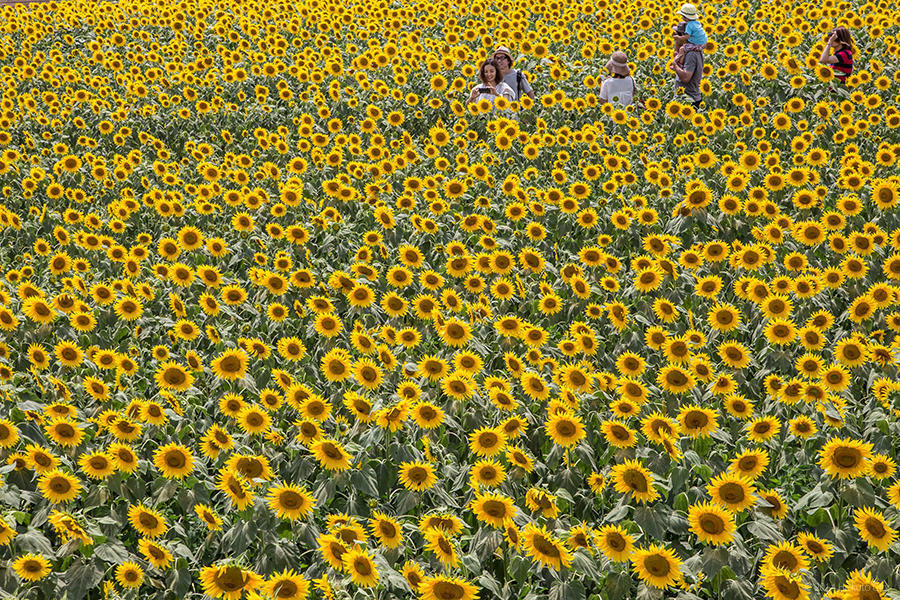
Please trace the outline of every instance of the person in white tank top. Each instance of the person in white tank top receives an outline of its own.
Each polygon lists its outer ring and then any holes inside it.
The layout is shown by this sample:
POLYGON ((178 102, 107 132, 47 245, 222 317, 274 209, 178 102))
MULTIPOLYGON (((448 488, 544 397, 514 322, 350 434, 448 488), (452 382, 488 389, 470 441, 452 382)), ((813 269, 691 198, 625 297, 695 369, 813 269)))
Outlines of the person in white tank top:
POLYGON ((613 53, 606 65, 607 69, 612 73, 612 77, 606 79, 602 82, 599 98, 601 104, 608 102, 618 107, 624 107, 633 104, 637 90, 635 81, 631 76, 631 70, 628 64, 627 57, 624 52, 618 51, 613 53))

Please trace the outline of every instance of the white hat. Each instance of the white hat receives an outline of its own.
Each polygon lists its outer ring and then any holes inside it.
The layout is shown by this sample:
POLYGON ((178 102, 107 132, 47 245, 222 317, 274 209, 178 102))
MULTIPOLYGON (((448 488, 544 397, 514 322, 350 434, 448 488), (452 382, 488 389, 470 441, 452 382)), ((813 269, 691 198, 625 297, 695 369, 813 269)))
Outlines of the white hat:
POLYGON ((686 3, 681 8, 678 12, 681 16, 688 20, 697 20, 699 13, 698 8, 694 4, 686 3))

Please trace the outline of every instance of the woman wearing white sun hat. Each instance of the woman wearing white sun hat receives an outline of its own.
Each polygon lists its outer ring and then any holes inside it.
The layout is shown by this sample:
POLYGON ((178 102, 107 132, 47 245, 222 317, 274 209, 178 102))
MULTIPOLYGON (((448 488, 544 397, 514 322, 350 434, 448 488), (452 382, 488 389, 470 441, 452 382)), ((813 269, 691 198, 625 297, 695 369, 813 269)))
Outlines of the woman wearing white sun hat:
POLYGON ((608 102, 619 107, 631 105, 637 90, 635 82, 631 74, 631 70, 625 53, 621 51, 613 52, 605 67, 613 74, 602 82, 599 96, 599 100, 601 104, 608 102))

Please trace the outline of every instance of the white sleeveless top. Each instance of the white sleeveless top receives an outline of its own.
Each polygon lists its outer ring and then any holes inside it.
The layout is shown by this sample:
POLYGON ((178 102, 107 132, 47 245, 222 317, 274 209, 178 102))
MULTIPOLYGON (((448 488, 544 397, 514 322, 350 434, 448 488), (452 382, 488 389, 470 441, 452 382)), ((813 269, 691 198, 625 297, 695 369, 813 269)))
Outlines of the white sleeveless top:
POLYGON ((631 76, 627 76, 623 78, 611 77, 603 81, 601 88, 599 97, 614 105, 623 107, 632 104, 633 100, 635 83, 631 76))

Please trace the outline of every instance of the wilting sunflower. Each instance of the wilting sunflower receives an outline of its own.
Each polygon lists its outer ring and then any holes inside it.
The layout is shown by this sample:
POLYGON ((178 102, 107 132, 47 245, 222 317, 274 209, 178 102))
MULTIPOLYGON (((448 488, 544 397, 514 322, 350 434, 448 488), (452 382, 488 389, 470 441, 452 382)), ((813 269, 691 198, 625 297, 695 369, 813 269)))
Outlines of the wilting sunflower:
POLYGON ((733 539, 736 527, 733 515, 720 507, 710 502, 692 505, 688 512, 688 519, 691 529, 701 542, 716 545, 728 543, 733 539))
POLYGON ((23 581, 38 581, 44 579, 51 571, 51 566, 49 561, 44 557, 40 555, 30 553, 26 553, 15 559, 12 563, 12 567, 18 577, 23 581))
POLYGON ((280 518, 292 520, 306 517, 311 513, 315 505, 315 501, 312 496, 304 487, 292 484, 280 484, 270 488, 267 499, 270 509, 280 518))
POLYGON ((257 590, 262 584, 262 578, 254 572, 243 568, 237 565, 207 566, 201 569, 200 577, 204 593, 215 598, 221 598, 225 600, 237 600, 247 593, 257 590))
POLYGON ((478 596, 478 589, 473 585, 467 581, 442 575, 423 578, 418 585, 418 593, 421 600, 477 600, 478 596))
POLYGON ((541 565, 557 570, 570 566, 572 558, 565 545, 548 532, 543 526, 539 527, 532 523, 528 523, 521 531, 524 547, 529 556, 541 565))
POLYGON ((660 495, 654 487, 652 474, 638 460, 626 460, 624 463, 614 466, 610 476, 617 491, 622 494, 631 493, 636 501, 645 503, 654 501, 660 495))
POLYGON ((647 548, 642 548, 634 551, 631 558, 634 572, 648 585, 658 588, 665 588, 676 584, 681 578, 680 566, 682 562, 672 550, 661 545, 652 544, 647 548))
POLYGON ((856 509, 854 522, 861 538, 870 546, 875 548, 880 552, 886 552, 897 539, 897 531, 889 525, 882 512, 867 507, 856 509))
POLYGON ((619 526, 615 525, 605 525, 596 532, 595 538, 595 542, 601 551, 609 560, 617 562, 625 562, 629 561, 634 550, 634 539, 626 530, 619 526))
POLYGON ((156 450, 154 457, 154 464, 162 473, 163 477, 180 479, 191 473, 194 468, 194 459, 190 451, 187 447, 174 443, 170 443, 156 450))
POLYGON ((833 438, 826 443, 819 453, 819 465, 833 478, 845 479, 858 477, 864 474, 872 457, 872 444, 848 438, 833 438))

